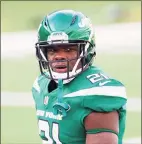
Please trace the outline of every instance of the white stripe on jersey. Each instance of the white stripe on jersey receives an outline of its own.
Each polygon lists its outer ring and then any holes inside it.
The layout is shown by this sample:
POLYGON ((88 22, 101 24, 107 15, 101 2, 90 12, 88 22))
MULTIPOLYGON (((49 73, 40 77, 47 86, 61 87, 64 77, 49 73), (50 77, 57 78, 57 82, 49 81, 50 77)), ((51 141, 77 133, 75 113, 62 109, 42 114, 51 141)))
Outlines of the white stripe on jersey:
POLYGON ((80 90, 72 93, 70 93, 66 95, 63 96, 66 97, 71 97, 84 96, 95 95, 93 96, 97 95, 110 96, 117 97, 121 97, 125 98, 127 97, 126 94, 126 90, 124 86, 104 86, 100 87, 96 87, 85 89, 80 90))

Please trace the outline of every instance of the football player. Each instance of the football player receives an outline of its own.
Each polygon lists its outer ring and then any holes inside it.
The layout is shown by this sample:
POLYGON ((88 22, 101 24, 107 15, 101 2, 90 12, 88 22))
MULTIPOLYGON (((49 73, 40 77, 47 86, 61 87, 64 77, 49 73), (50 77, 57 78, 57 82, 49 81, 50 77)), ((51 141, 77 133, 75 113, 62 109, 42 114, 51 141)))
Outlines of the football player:
POLYGON ((32 92, 35 103, 37 114, 39 133, 43 143, 54 144, 122 144, 125 127, 126 108, 125 107, 127 99, 126 98, 126 93, 124 85, 119 81, 106 75, 100 68, 92 65, 93 59, 96 55, 96 51, 93 28, 90 19, 80 12, 69 10, 60 10, 49 14, 50 15, 45 16, 40 25, 38 31, 38 41, 35 45, 36 49, 36 54, 38 61, 41 74, 37 78, 34 83, 32 88, 32 92))

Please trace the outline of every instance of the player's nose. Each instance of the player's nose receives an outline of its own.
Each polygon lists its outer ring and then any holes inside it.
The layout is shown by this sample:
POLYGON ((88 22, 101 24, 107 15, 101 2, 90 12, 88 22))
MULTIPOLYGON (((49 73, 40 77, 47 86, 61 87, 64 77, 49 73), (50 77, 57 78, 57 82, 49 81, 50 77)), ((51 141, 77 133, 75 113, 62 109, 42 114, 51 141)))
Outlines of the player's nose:
POLYGON ((66 53, 66 52, 62 50, 58 50, 56 53, 55 58, 54 56, 54 60, 65 60, 67 58, 66 53))

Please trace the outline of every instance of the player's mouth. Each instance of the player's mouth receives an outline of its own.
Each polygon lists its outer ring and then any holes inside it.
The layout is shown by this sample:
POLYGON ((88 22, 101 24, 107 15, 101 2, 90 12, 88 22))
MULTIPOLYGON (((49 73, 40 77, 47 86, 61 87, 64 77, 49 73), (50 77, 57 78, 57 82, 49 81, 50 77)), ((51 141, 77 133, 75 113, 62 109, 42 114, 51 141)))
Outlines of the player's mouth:
POLYGON ((59 65, 54 67, 54 71, 58 73, 63 73, 67 72, 67 66, 65 65, 59 65))

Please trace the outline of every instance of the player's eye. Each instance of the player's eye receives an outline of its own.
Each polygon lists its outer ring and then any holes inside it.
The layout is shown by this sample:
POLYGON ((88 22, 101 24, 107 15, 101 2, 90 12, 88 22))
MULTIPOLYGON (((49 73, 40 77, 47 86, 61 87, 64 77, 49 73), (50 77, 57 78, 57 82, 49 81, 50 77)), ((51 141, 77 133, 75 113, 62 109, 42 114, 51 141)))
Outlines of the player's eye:
POLYGON ((65 49, 66 52, 70 52, 77 51, 77 49, 73 47, 70 47, 65 49))
POLYGON ((47 53, 49 54, 53 54, 57 51, 53 48, 49 48, 51 49, 47 49, 47 53))
POLYGON ((47 52, 54 52, 56 50, 52 49, 48 49, 47 52))
POLYGON ((65 49, 66 52, 70 52, 71 50, 71 48, 69 48, 65 49))

